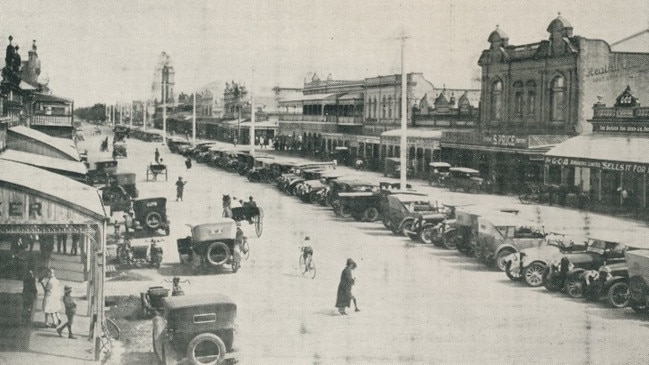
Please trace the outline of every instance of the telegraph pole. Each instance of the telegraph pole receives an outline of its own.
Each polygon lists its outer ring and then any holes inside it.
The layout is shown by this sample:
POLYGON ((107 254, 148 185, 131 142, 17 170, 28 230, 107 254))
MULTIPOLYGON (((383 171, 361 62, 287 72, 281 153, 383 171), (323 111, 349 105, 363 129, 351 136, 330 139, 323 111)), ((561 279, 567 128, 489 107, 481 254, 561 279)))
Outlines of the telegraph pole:
POLYGON ((166 116, 167 118, 166 111, 166 101, 167 97, 166 92, 166 83, 164 79, 164 69, 163 72, 163 83, 162 81, 163 87, 163 143, 166 144, 167 133, 166 124, 166 116))
POLYGON ((401 41, 401 128, 400 151, 400 190, 406 190, 407 172, 408 168, 407 163, 407 120, 408 116, 407 89, 407 74, 405 68, 405 59, 404 54, 405 52, 406 40, 411 37, 407 37, 404 32, 399 38, 401 41))
POLYGON ((194 92, 193 95, 193 104, 192 123, 192 146, 196 146, 196 92, 194 92))
POLYGON ((251 154, 254 154, 255 150, 255 111, 254 98, 253 93, 254 93, 253 89, 254 71, 254 67, 252 70, 252 78, 250 86, 251 114, 250 137, 251 154))

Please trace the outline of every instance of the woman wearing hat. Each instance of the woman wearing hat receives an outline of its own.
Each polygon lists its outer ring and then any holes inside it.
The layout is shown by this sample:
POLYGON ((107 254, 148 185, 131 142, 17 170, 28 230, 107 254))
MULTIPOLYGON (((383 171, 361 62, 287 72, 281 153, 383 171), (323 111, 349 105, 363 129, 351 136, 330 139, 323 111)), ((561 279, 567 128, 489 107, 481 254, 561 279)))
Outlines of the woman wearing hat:
POLYGON ((47 278, 42 279, 40 282, 44 290, 44 295, 42 307, 45 314, 45 326, 54 328, 61 323, 58 313, 60 306, 61 297, 60 296, 60 284, 58 280, 55 276, 53 268, 49 268, 47 272, 47 278), (51 323, 48 322, 48 318, 51 318, 51 323), (54 318, 55 316, 58 322, 55 322, 54 318))
POLYGON ((352 287, 355 283, 355 279, 352 275, 352 271, 357 267, 356 263, 349 257, 345 268, 342 272, 340 282, 338 287, 336 305, 340 314, 345 315, 347 314, 345 308, 350 306, 350 301, 353 300, 356 312, 360 311, 357 306, 356 299, 353 295, 351 291, 352 287))

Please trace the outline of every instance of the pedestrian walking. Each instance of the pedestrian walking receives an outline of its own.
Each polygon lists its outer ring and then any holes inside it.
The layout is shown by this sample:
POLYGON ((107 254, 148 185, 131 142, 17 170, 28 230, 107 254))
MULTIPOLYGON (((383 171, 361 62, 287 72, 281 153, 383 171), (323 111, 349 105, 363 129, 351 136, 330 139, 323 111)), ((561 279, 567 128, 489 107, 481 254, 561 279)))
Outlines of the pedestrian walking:
POLYGON ((70 255, 77 255, 78 253, 78 246, 80 241, 81 235, 78 233, 73 233, 72 236, 72 243, 70 255))
POLYGON ((123 215, 124 219, 125 234, 125 238, 130 238, 131 229, 134 229, 134 221, 131 212, 127 212, 129 213, 123 215))
POLYGON ((177 192, 176 201, 183 201, 183 197, 184 187, 187 183, 187 181, 183 181, 182 177, 179 177, 176 183, 176 190, 177 192))
POLYGON ((159 162, 160 158, 160 153, 157 147, 155 150, 154 157, 156 164, 157 164, 161 163, 159 162))
POLYGON ((357 306, 356 299, 352 293, 352 287, 355 283, 355 279, 352 274, 352 272, 357 266, 355 262, 349 257, 345 268, 342 272, 340 282, 338 287, 336 305, 340 314, 347 315, 345 308, 350 307, 350 301, 353 301, 356 313, 360 311, 357 306))
POLYGON ((57 235, 57 253, 61 254, 61 249, 63 246, 63 254, 66 254, 67 252, 67 234, 62 233, 57 235))
POLYGON ((185 165, 187 170, 191 169, 192 165, 192 162, 191 157, 187 157, 185 161, 185 165))
POLYGON ((49 264, 54 247, 54 237, 51 235, 44 235, 40 237, 39 245, 41 253, 42 258, 46 267, 49 267, 49 264))
POLYGON ((68 331, 68 339, 76 339, 72 332, 72 327, 74 318, 76 311, 77 306, 75 301, 71 296, 72 288, 66 285, 64 288, 64 292, 63 301, 67 318, 67 322, 57 328, 57 333, 61 338, 63 329, 67 327, 68 331))
POLYGON ((61 299, 60 294, 60 283, 56 277, 52 268, 49 268, 47 272, 47 277, 40 281, 44 291, 44 296, 42 306, 45 317, 45 326, 48 327, 54 328, 61 324, 61 321, 58 314, 61 299), (51 323, 47 320, 51 318, 51 323), (55 323, 55 316, 57 321, 55 323))
POLYGON ((23 278, 22 301, 22 321, 25 325, 30 323, 32 316, 34 303, 36 299, 37 295, 37 290, 35 276, 32 270, 28 270, 25 274, 23 278))

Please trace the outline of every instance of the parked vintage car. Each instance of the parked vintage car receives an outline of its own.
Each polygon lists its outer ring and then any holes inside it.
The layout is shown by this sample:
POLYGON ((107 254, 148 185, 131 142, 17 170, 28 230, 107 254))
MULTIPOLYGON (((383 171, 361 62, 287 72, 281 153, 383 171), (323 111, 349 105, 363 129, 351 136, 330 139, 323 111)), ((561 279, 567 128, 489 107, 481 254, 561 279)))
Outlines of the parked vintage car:
POLYGON ((434 182, 438 186, 444 186, 446 177, 450 174, 451 165, 445 162, 430 162, 429 165, 429 185, 433 185, 434 182))
POLYGON ((344 192, 338 193, 338 210, 334 213, 343 218, 349 218, 353 217, 355 220, 369 222, 373 222, 380 219, 380 203, 381 197, 378 192, 366 191, 368 192, 344 192))
POLYGON ((630 295, 628 267, 626 262, 619 262, 600 267, 598 270, 587 270, 580 275, 580 281, 584 298, 591 301, 596 301, 604 296, 610 306, 616 308, 623 308, 629 305, 630 301, 630 295))
POLYGON ((569 296, 576 298, 581 297, 583 293, 582 290, 581 275, 587 270, 597 270, 602 266, 625 261, 625 253, 629 247, 624 243, 617 241, 616 235, 599 233, 599 237, 592 237, 588 239, 586 250, 581 252, 570 252, 564 253, 557 257, 555 262, 550 263, 546 269, 544 276, 543 284, 549 291, 557 291, 563 288, 569 296))
POLYGON ((533 222, 525 220, 515 215, 503 213, 495 214, 478 217, 478 239, 473 251, 476 257, 489 265, 493 264, 502 271, 505 271, 508 256, 523 249, 545 245, 545 241, 546 234, 543 227, 533 222))
POLYGON ((148 235, 153 234, 161 230, 168 236, 170 233, 170 222, 167 216, 166 207, 167 198, 162 197, 155 198, 135 199, 132 202, 132 206, 134 214, 134 219, 136 223, 136 231, 140 229, 144 230, 148 235))
POLYGON ((132 203, 132 198, 126 191, 123 186, 115 185, 110 185, 99 188, 104 206, 109 207, 109 214, 111 215, 115 212, 121 211, 126 212, 130 211, 132 203))
POLYGON ((130 128, 127 126, 122 125, 118 125, 113 128, 114 136, 114 140, 117 141, 121 141, 127 138, 129 138, 130 128))
POLYGON ((167 141, 169 148, 172 153, 185 154, 186 150, 187 150, 192 147, 191 146, 191 142, 184 139, 181 139, 177 137, 173 138, 169 138, 167 141))
POLYGON ((253 168, 248 171, 246 175, 249 181, 254 182, 266 182, 270 183, 274 182, 278 175, 275 172, 272 167, 275 163, 275 158, 271 156, 264 156, 260 157, 255 157, 253 168))
POLYGON ((324 184, 320 179, 304 180, 296 186, 296 194, 302 201, 310 203, 317 203, 319 198, 318 193, 328 187, 328 185, 324 184))
POLYGON ((449 174, 444 180, 446 186, 448 186, 451 191, 455 191, 462 188, 465 192, 479 193, 483 186, 484 180, 480 176, 480 172, 473 169, 462 167, 451 167, 449 170, 449 174))
POLYGON ((586 238, 582 239, 569 237, 564 234, 550 233, 546 237, 546 244, 538 247, 534 247, 523 249, 510 255, 505 259, 506 263, 506 274, 510 279, 515 281, 522 280, 529 286, 536 287, 543 285, 543 273, 550 262, 556 261, 563 253, 584 251, 586 248, 586 238))
POLYGON ((114 174, 117 170, 118 162, 115 160, 103 160, 94 162, 94 168, 87 171, 87 182, 89 185, 108 184, 109 182, 109 177, 114 174))
POLYGON ((625 252, 625 256, 628 269, 630 296, 630 301, 629 305, 637 312, 645 313, 649 312, 649 250, 646 249, 625 252))
POLYGON ((419 217, 420 213, 438 213, 438 205, 431 203, 430 199, 426 196, 410 194, 398 194, 393 194, 387 195, 388 207, 387 219, 391 230, 394 234, 401 235, 405 235, 412 230, 412 226, 419 217))
POLYGON ((191 264, 194 273, 200 270, 206 271, 208 267, 220 267, 224 265, 231 265, 232 271, 235 272, 239 270, 239 262, 235 252, 235 242, 237 229, 235 220, 229 218, 221 218, 212 223, 201 224, 191 227, 191 236, 177 240, 177 246, 179 255, 179 259, 182 264, 191 264))
POLYGON ((222 294, 202 294, 200 295, 190 295, 166 297, 162 298, 163 306, 162 313, 153 319, 153 329, 152 334, 153 350, 160 362, 166 364, 180 363, 186 359, 192 364, 222 364, 227 360, 234 359, 234 351, 233 347, 236 329, 236 321, 237 307, 233 300, 222 294))
POLYGON ((453 240, 453 244, 457 250, 466 255, 470 256, 474 255, 474 250, 477 244, 478 236, 478 218, 483 215, 497 214, 499 212, 517 215, 518 210, 514 209, 503 208, 496 210, 482 206, 455 206, 455 221, 448 232, 449 238, 453 240))
MULTIPOLYGON (((390 177, 399 178, 401 173, 400 158, 394 157, 389 157, 385 159, 384 174, 385 177, 390 177)), ((412 178, 414 175, 414 170, 409 165, 406 172, 408 178, 412 178)))
POLYGON ((112 174, 109 178, 109 185, 118 185, 124 188, 131 198, 136 198, 140 195, 136 185, 136 174, 129 172, 121 172, 112 174))

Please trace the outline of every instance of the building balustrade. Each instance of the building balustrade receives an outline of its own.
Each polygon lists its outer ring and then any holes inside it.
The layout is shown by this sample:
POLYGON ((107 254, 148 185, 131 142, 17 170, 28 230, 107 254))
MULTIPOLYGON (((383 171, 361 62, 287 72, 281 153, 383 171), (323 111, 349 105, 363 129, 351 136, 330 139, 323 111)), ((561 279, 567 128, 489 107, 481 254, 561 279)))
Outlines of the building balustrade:
POLYGON ((32 115, 31 118, 31 125, 50 126, 72 126, 72 116, 63 116, 41 115, 32 115))
POLYGON ((319 115, 314 115, 292 114, 280 114, 279 116, 279 120, 282 121, 302 121, 317 122, 321 122, 325 120, 325 116, 319 115))
POLYGON ((603 119, 626 118, 645 118, 649 117, 649 107, 595 107, 594 110, 594 119, 603 119))

